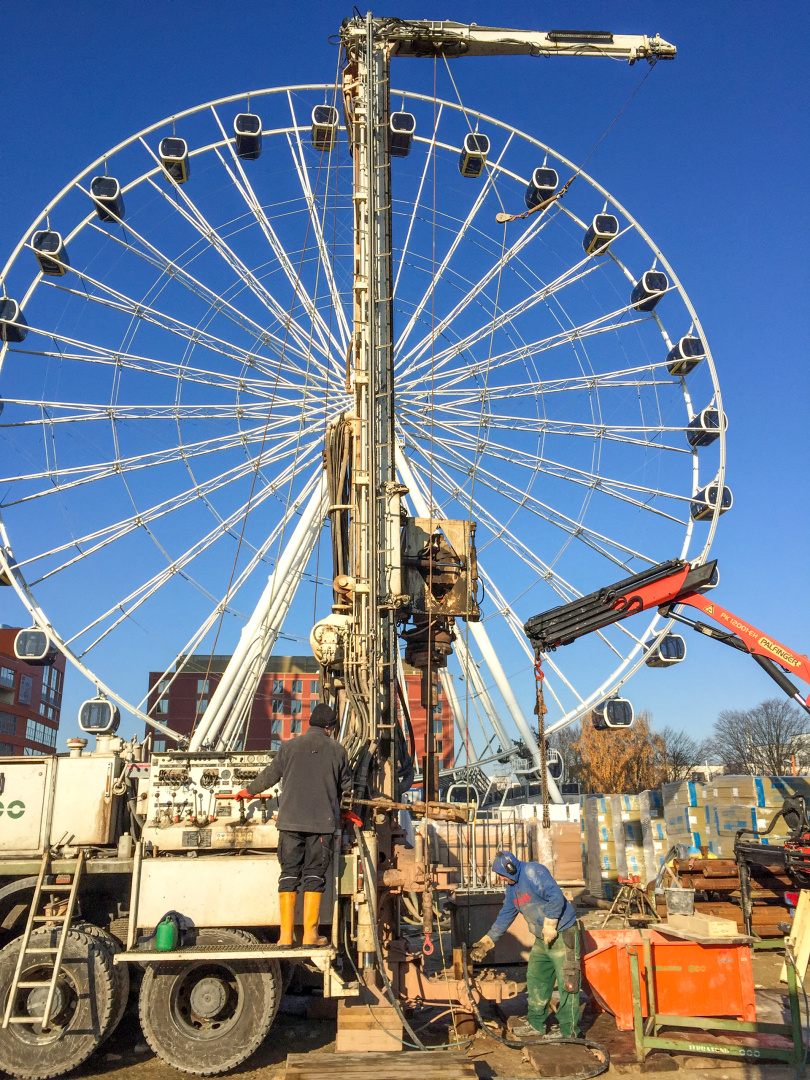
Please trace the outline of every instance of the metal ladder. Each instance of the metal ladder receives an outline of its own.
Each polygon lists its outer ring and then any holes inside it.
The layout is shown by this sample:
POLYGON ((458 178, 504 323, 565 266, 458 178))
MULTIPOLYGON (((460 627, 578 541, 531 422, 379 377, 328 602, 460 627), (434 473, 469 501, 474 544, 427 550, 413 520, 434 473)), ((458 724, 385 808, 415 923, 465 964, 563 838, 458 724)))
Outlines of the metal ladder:
POLYGON ((45 884, 50 864, 50 852, 46 852, 43 858, 13 977, 1 1027, 5 1030, 9 1024, 41 1024, 43 1030, 47 1030, 69 929, 73 917, 85 860, 85 850, 80 850, 72 880, 69 884, 45 884), (39 1016, 13 1015, 18 991, 47 988, 47 995, 43 1014, 39 1016), (26 958, 35 955, 54 954, 53 970, 49 981, 20 981, 26 958), (61 892, 68 893, 67 909, 63 915, 52 915, 38 914, 43 891, 50 893, 61 892), (37 923, 60 923, 58 940, 56 946, 30 945, 30 939, 37 923))

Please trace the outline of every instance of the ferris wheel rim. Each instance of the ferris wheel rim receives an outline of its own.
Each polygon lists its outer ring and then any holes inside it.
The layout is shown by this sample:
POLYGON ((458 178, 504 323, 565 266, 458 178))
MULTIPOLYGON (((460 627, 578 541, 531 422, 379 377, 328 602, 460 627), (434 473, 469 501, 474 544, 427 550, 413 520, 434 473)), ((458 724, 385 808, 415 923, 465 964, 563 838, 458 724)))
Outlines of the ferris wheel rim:
MULTIPOLYGON (((395 90, 391 93, 407 100, 418 100, 437 103, 443 108, 448 108, 499 127, 536 146, 570 168, 604 196, 626 219, 665 267, 693 320, 693 324, 702 338, 705 348, 705 359, 714 391, 713 401, 722 414, 722 398, 714 364, 709 345, 705 338, 698 316, 670 263, 635 218, 604 188, 594 178, 582 171, 560 153, 539 140, 515 127, 477 110, 467 108, 452 102, 408 91, 395 90)), ((297 84, 289 86, 272 88, 225 96, 184 111, 150 125, 108 151, 80 173, 56 195, 35 220, 8 259, 0 276, 4 281, 9 269, 25 246, 26 241, 66 194, 78 186, 79 182, 121 150, 129 146, 140 138, 164 127, 170 122, 249 97, 260 98, 274 94, 334 90, 333 84, 297 84)), ((577 710, 577 716, 582 715, 588 703, 596 703, 604 697, 607 684, 611 683, 608 693, 620 687, 644 662, 642 641, 638 641, 617 672, 621 672, 640 651, 641 655, 630 670, 617 682, 612 676, 585 700, 581 709, 577 710)), ((714 537, 720 513, 715 512, 711 519, 703 548, 693 561, 704 560, 714 537)), ((715 479, 709 482, 722 485, 725 471, 725 428, 720 431, 720 463, 715 479)), ((222 142, 195 149, 193 155, 206 153, 216 146, 225 146, 233 140, 225 138, 222 142)), ((681 377, 682 390, 690 415, 693 411, 686 381, 681 377)), ((694 527, 693 521, 689 517, 683 550, 687 551, 694 527)), ((693 452, 693 495, 697 487, 697 454, 693 452)), ((275 129, 274 133, 306 130, 306 124, 287 129, 275 129)), ((569 719, 564 717, 549 730, 563 726, 574 721, 577 717, 569 719)), ((672 619, 655 634, 662 638, 672 625, 672 619)), ((126 185, 125 191, 143 181, 145 174, 126 185)), ((0 369, 9 344, 4 342, 0 354, 0 369)), ((129 703, 121 702, 127 708, 143 718, 144 714, 136 712, 129 703)), ((1 514, 0 523, 4 537, 8 539, 1 514)), ((36 287, 35 280, 27 293, 27 299, 36 287)), ((160 166, 150 171, 152 176, 160 173, 160 166)), ((85 226, 81 224, 72 231, 71 236, 85 226)), ((48 621, 46 629, 56 632, 48 621)), ((433 140, 419 140, 436 143, 435 131, 433 140)), ((511 177, 524 180, 513 172, 511 177)), ((0 558, 5 562, 4 553, 0 551, 0 558)), ((32 593, 29 598, 36 603, 32 593)), ((80 663, 76 664, 87 673, 80 663)), ((88 219, 93 215, 91 209, 88 219)))

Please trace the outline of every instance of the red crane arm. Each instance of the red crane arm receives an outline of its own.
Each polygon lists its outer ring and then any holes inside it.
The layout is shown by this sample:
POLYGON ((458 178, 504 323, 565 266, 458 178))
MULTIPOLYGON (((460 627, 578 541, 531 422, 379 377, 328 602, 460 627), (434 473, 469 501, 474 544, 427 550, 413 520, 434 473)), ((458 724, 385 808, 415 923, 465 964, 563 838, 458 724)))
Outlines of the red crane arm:
POLYGON ((810 684, 810 660, 807 655, 797 653, 716 603, 711 597, 704 594, 693 593, 678 596, 674 603, 684 604, 698 609, 741 639, 750 653, 761 656, 773 661, 793 675, 810 684))
POLYGON ((535 616, 527 621, 524 628, 538 655, 568 644, 581 636, 656 606, 661 614, 688 625, 698 632, 751 655, 788 696, 810 713, 810 696, 804 698, 788 676, 794 676, 810 684, 810 661, 806 655, 797 653, 717 604, 704 590, 710 586, 716 563, 693 567, 678 559, 652 567, 641 573, 535 616), (717 630, 673 610, 679 604, 695 608, 719 624, 724 629, 717 630))

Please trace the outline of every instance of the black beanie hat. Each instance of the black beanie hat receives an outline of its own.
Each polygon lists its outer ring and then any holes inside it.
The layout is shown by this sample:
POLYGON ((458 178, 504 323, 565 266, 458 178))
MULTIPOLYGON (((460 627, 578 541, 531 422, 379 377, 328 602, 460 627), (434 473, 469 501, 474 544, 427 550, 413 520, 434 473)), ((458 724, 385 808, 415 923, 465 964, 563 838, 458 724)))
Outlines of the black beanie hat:
POLYGON ((333 709, 329 706, 319 702, 313 709, 309 722, 310 727, 327 728, 335 724, 336 719, 336 715, 333 709))

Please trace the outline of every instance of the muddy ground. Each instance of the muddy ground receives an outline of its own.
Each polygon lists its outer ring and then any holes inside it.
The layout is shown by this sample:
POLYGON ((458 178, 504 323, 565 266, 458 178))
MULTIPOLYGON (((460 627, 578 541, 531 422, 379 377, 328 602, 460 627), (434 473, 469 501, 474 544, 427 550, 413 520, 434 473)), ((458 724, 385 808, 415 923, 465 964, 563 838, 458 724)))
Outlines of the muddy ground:
MULTIPOLYGON (((231 1075, 272 1080, 284 1078, 286 1055, 333 1051, 336 1025, 332 1004, 320 998, 316 981, 296 978, 282 1001, 281 1010, 268 1037, 256 1053, 231 1075)), ((609 1047, 612 1061, 609 1075, 680 1073, 683 1080, 725 1080, 794 1080, 796 1068, 741 1063, 715 1058, 655 1053, 641 1066, 634 1062, 632 1033, 618 1033, 611 1015, 595 1014, 586 1008, 582 1019, 583 1033, 609 1047)), ((480 1031, 465 1051, 482 1080, 490 1078, 523 1078, 571 1075, 584 1070, 595 1060, 587 1051, 576 1047, 547 1047, 532 1052, 534 1061, 524 1052, 503 1047, 480 1031)), ((123 1021, 109 1042, 72 1076, 87 1078, 116 1076, 116 1080, 177 1080, 178 1073, 154 1056, 141 1034, 137 1016, 137 998, 133 996, 123 1021)), ((787 1022, 785 988, 778 983, 782 952, 766 951, 753 953, 759 1020, 787 1022)), ((429 1011, 410 1018, 425 1043, 437 1045, 448 1040, 446 1017, 431 1025, 429 1011)), ((525 993, 496 1010, 490 1009, 489 1016, 501 1023, 526 1012, 525 993)), ((402 1055, 402 1075, 408 1076, 407 1051, 402 1055)), ((524 969, 509 971, 510 977, 519 979, 524 969)))

